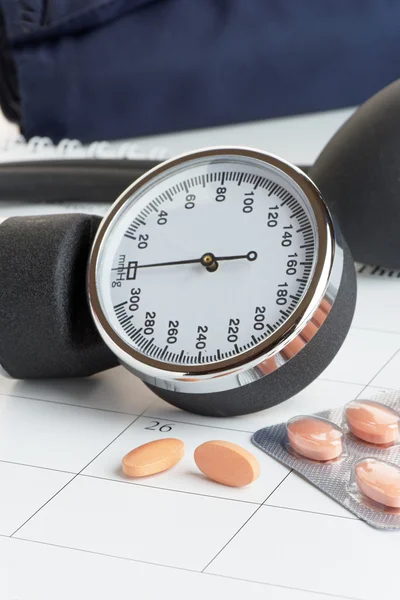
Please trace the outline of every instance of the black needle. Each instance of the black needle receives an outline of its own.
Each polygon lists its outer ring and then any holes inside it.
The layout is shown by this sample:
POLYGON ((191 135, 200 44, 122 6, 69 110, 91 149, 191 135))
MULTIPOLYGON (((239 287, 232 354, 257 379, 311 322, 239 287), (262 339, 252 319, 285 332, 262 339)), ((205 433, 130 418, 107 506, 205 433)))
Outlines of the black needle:
POLYGON ((180 265, 184 264, 199 263, 201 259, 198 258, 196 259, 177 261, 165 262, 161 263, 157 263, 142 265, 138 265, 137 268, 145 268, 158 267, 174 265, 180 265))
MULTIPOLYGON (((205 253, 200 258, 194 259, 156 263, 142 265, 138 265, 136 261, 132 261, 133 267, 136 273, 136 269, 158 267, 199 263, 210 272, 214 272, 218 269, 220 261, 227 261, 245 259, 252 261, 256 260, 258 256, 255 251, 251 251, 244 255, 237 255, 217 257, 211 253, 205 253)), ((118 267, 113 268, 112 271, 116 271, 120 272, 125 270, 129 272, 131 262, 128 266, 118 267)))
POLYGON ((192 264, 199 263, 207 267, 211 263, 215 262, 232 260, 245 259, 252 261, 256 260, 257 256, 257 252, 251 251, 244 255, 240 255, 220 257, 216 257, 211 253, 206 253, 200 258, 187 260, 148 264, 146 265, 137 265, 138 269, 142 268, 146 268, 167 266, 187 264, 192 264))
POLYGON ((253 261, 257 259, 257 253, 253 251, 249 252, 245 255, 228 256, 222 257, 215 257, 215 260, 220 261, 226 261, 240 259, 246 259, 250 261, 253 261))

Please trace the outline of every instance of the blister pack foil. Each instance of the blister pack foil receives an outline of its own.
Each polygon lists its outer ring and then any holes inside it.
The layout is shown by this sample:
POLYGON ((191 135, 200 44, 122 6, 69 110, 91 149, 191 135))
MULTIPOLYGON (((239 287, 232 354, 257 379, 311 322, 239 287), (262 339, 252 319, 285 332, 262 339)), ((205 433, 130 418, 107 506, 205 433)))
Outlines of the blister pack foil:
MULTIPOLYGON (((400 529, 400 508, 386 506, 375 501, 361 492, 360 487, 356 485, 355 470, 361 459, 371 459, 371 462, 382 461, 400 468, 400 446, 398 442, 388 447, 384 447, 365 442, 355 437, 345 425, 345 406, 308 415, 304 417, 316 417, 328 420, 343 430, 343 452, 338 458, 324 462, 308 459, 295 452, 289 444, 287 430, 287 423, 281 423, 258 430, 252 437, 252 442, 259 448, 286 466, 294 470, 319 489, 360 518, 378 529, 393 530, 400 529)), ((400 413, 400 392, 382 392, 367 400, 378 402, 400 413)))

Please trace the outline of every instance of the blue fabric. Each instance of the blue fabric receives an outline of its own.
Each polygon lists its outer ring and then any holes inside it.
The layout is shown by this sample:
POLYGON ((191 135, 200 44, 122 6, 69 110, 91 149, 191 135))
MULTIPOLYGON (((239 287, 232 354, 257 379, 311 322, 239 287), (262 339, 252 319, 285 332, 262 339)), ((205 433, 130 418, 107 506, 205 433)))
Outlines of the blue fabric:
POLYGON ((1 0, 0 4, 5 16, 7 33, 17 65, 22 106, 22 130, 26 136, 47 135, 54 139, 77 137, 85 141, 102 138, 122 138, 330 109, 358 104, 399 76, 398 60, 400 45, 400 3, 393 0, 225 0, 1 0))

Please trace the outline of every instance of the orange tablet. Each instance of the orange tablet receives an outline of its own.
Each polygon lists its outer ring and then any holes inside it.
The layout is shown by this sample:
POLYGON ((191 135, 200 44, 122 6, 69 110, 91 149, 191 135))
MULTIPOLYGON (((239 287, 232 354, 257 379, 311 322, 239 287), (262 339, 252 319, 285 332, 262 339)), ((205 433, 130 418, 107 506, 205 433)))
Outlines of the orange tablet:
POLYGON ((210 479, 224 485, 235 487, 240 487, 248 485, 256 479, 259 475, 260 469, 257 459, 249 452, 245 449, 233 443, 225 441, 209 441, 196 448, 194 455, 194 459, 198 468, 210 479))
POLYGON ((166 438, 155 440, 142 445, 134 449, 124 456, 122 460, 122 467, 124 474, 130 477, 143 477, 155 474, 166 470, 172 467, 180 461, 184 455, 184 445, 181 440, 173 438, 166 438))

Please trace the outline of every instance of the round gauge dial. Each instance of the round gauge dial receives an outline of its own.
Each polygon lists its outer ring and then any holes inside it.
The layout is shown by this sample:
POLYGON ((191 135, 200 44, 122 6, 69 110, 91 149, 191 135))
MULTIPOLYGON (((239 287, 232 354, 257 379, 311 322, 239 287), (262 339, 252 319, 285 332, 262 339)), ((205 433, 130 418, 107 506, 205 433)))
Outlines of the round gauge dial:
POLYGON ((187 157, 151 174, 139 185, 134 184, 124 195, 124 199, 110 221, 102 239, 96 263, 96 287, 100 308, 111 331, 138 359, 163 368, 168 366, 185 371, 214 368, 254 353, 285 327, 300 305, 313 279, 317 261, 319 241, 317 219, 306 193, 277 163, 245 152, 225 150, 211 153, 203 152, 187 157))

